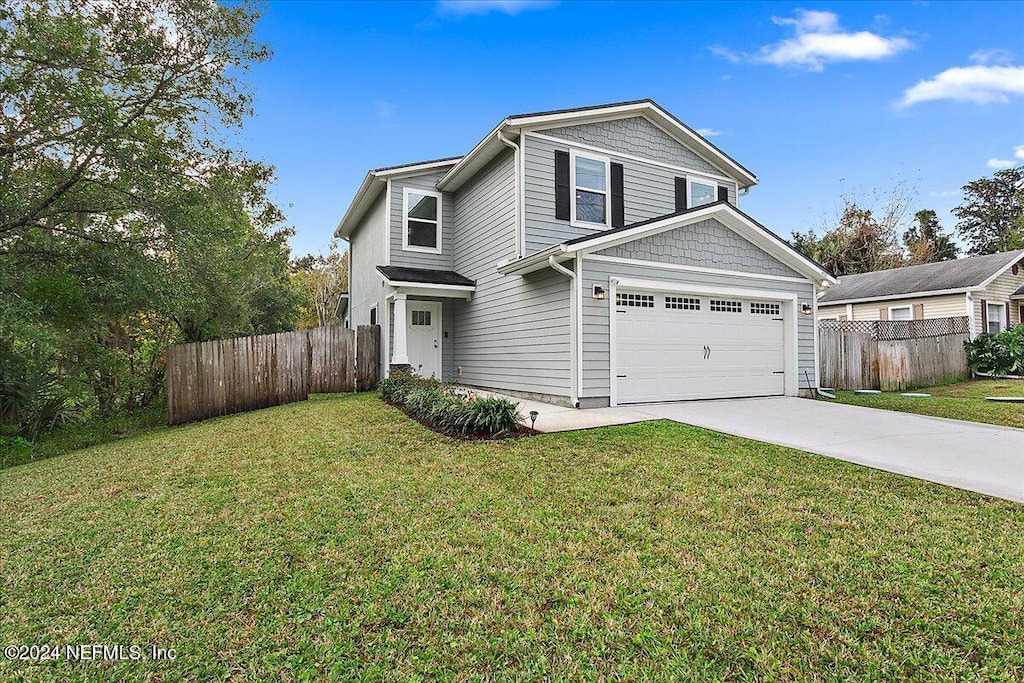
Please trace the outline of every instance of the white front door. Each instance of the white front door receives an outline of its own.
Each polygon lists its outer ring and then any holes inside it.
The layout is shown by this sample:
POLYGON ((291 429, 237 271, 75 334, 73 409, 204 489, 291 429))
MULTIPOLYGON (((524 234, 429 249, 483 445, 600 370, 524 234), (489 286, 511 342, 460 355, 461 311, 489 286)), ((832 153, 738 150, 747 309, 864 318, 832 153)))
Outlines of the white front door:
POLYGON ((442 341, 441 320, 441 302, 407 301, 407 338, 409 362, 412 368, 419 376, 441 378, 441 345, 442 341))
POLYGON ((755 301, 727 296, 692 295, 655 292, 626 292, 618 292, 615 309, 617 332, 617 403, 634 403, 697 399, 783 395, 785 386, 784 333, 783 303, 779 301, 755 301))

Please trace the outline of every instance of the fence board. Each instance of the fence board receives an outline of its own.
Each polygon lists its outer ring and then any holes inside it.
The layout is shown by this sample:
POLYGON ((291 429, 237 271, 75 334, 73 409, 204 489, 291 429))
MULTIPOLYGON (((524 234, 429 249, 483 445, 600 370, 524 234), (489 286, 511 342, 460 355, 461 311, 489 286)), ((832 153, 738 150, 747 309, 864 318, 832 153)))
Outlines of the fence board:
POLYGON ((967 316, 951 318, 914 321, 885 321, 871 322, 821 321, 819 328, 819 354, 821 386, 839 389, 880 389, 884 391, 900 391, 969 376, 963 344, 969 337, 967 316))
POLYGON ((317 329, 177 345, 167 348, 168 421, 171 425, 307 399, 310 393, 326 393, 364 391, 376 387, 379 378, 380 354, 380 327, 361 325, 357 331, 336 326, 317 329))

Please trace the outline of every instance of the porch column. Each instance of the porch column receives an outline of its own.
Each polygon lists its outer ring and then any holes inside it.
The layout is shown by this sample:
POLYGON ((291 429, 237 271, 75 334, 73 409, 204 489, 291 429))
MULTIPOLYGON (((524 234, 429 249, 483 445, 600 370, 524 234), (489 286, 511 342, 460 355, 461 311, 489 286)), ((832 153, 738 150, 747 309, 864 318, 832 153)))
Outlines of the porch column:
POLYGON ((394 347, 392 351, 391 365, 409 365, 407 346, 407 307, 406 294, 398 293, 395 295, 394 306, 393 339, 394 347))

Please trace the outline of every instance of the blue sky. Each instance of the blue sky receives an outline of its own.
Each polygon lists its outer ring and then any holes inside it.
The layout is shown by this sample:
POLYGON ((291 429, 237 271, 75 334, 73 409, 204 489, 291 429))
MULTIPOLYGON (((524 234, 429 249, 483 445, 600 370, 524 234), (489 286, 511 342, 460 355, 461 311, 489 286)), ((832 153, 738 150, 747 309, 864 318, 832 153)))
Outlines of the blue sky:
POLYGON ((297 232, 291 243, 296 254, 325 250, 336 224, 369 168, 465 153, 505 115, 650 97, 696 129, 705 129, 715 143, 759 176, 760 182, 742 201, 743 209, 781 235, 822 225, 836 210, 843 193, 865 198, 901 179, 916 189, 915 208, 935 208, 949 229, 962 184, 1010 164, 1024 164, 1024 3, 943 2, 869 3, 537 3, 505 0, 492 2, 374 3, 271 2, 258 31, 275 56, 248 74, 256 99, 256 114, 238 139, 250 155, 277 166, 275 195, 297 232))

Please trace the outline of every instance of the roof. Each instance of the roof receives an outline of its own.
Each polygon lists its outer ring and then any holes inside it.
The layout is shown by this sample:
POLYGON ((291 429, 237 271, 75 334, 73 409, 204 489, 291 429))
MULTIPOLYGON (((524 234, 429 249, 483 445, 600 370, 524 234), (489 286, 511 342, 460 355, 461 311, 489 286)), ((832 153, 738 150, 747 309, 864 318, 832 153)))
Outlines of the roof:
POLYGON ((787 242, 730 203, 723 200, 656 217, 624 226, 606 230, 563 242, 531 255, 506 264, 499 268, 499 272, 521 274, 545 267, 551 257, 562 260, 572 258, 576 252, 587 252, 605 248, 712 218, 716 220, 803 275, 811 279, 834 283, 836 278, 821 265, 795 249, 787 242))
POLYGON ((983 288, 992 280, 1024 257, 1024 249, 1013 251, 872 272, 840 277, 838 284, 826 291, 819 301, 823 305, 896 298, 907 295, 964 292, 983 288))
POLYGON ((501 122, 438 182, 438 188, 446 190, 454 190, 471 177, 506 147, 506 143, 501 139, 505 133, 519 135, 524 131, 580 124, 593 120, 605 120, 609 117, 624 118, 634 116, 643 116, 686 144, 716 166, 725 169, 738 180, 741 188, 753 186, 759 181, 755 175, 704 137, 649 98, 644 99, 565 109, 510 115, 501 122))
POLYGON ((453 271, 394 266, 377 266, 377 270, 382 273, 387 280, 392 283, 404 283, 429 284, 463 287, 475 287, 476 282, 453 271))
POLYGON ((1014 292, 1011 296, 1011 298, 1024 297, 1024 284, 1022 284, 1022 286, 1014 292))

